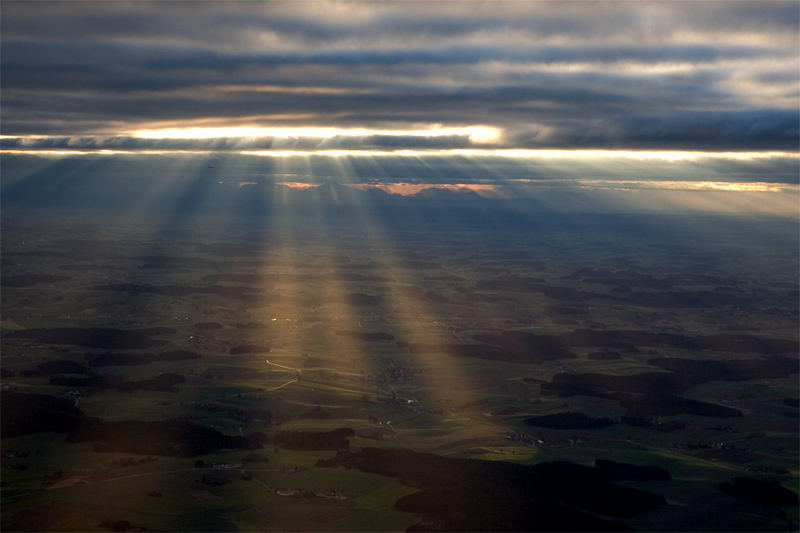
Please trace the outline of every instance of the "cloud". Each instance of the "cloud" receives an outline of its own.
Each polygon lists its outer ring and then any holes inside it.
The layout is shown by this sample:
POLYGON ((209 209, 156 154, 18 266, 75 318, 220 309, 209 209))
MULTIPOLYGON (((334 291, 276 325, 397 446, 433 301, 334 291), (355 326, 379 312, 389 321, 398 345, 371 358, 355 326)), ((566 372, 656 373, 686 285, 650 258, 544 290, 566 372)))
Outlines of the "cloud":
POLYGON ((669 147, 678 150, 792 150, 797 147, 800 118, 795 110, 759 110, 713 112, 705 111, 678 111, 670 113, 646 114, 584 120, 573 123, 549 119, 532 128, 522 128, 510 134, 510 144, 521 146, 558 146, 648 149, 669 147))
POLYGON ((385 3, 328 1, 311 3, 197 2, 192 4, 152 2, 106 2, 83 6, 70 2, 48 2, 46 6, 14 2, 4 3, 5 32, 13 37, 38 33, 45 39, 78 39, 86 41, 132 40, 164 43, 214 43, 215 48, 258 50, 264 43, 258 36, 273 35, 286 46, 314 45, 346 42, 422 38, 444 40, 484 39, 489 42, 499 35, 502 41, 519 31, 532 38, 610 39, 640 41, 651 39, 673 39, 682 33, 695 32, 718 34, 753 32, 791 36, 798 28, 798 9, 790 2, 751 1, 721 4, 714 2, 697 3, 689 8, 685 3, 626 1, 604 2, 538 2, 410 4, 406 2, 385 3))
MULTIPOLYGON (((798 142, 798 7, 790 2, 608 2, 442 3, 438 4, 342 2, 304 3, 205 2, 59 3, 5 2, 2 23, 2 129, 6 135, 50 134, 93 146, 144 148, 191 146, 201 149, 274 148, 275 140, 243 141, 221 138, 211 142, 143 142, 126 137, 126 133, 155 122, 178 128, 197 121, 268 126, 323 126, 413 130, 419 124, 485 124, 505 131, 500 147, 623 148, 734 150, 788 150, 798 142)), ((377 149, 392 147, 470 147, 465 138, 412 138, 368 136, 323 140, 326 147, 377 149)), ((309 149, 320 142, 301 138, 288 147, 309 149)))
MULTIPOLYGON (((372 117, 376 125, 384 124, 389 117, 405 117, 411 124, 434 128, 439 126, 422 122, 438 109, 442 113, 449 109, 454 115, 451 120, 469 118, 487 121, 494 118, 498 126, 498 137, 484 140, 480 135, 454 133, 460 130, 469 130, 470 126, 461 124, 434 135, 396 132, 390 135, 380 133, 380 127, 369 133, 347 134, 348 129, 354 125, 348 117, 338 119, 341 134, 335 127, 329 127, 334 133, 322 135, 304 133, 301 123, 297 134, 231 137, 223 133, 215 137, 199 139, 139 138, 129 133, 117 135, 53 135, 37 137, 8 137, 0 142, 6 148, 39 148, 189 150, 350 149, 447 149, 480 147, 486 142, 497 148, 643 149, 648 150, 731 151, 791 151, 797 148, 800 118, 795 110, 695 111, 615 114, 608 112, 599 112, 598 108, 635 107, 635 101, 617 100, 614 94, 595 94, 594 100, 589 94, 562 90, 560 107, 579 107, 591 99, 595 111, 587 110, 584 117, 568 117, 551 110, 537 114, 535 122, 521 124, 508 116, 523 112, 523 108, 508 103, 515 100, 516 91, 508 89, 504 99, 498 95, 478 94, 460 99, 488 105, 490 100, 506 113, 458 115, 458 103, 447 102, 445 96, 419 96, 408 108, 397 105, 391 112, 364 96, 362 117, 372 117)), ((318 100, 303 109, 324 115, 318 100)), ((103 102, 97 102, 98 121, 104 112, 103 102)), ((12 113, 5 121, 15 123, 12 113)), ((176 103, 174 113, 179 112, 180 103, 176 103)), ((549 105, 556 105, 554 95, 549 105)), ((124 116, 119 109, 116 116, 124 116)), ((68 128, 66 123, 58 126, 68 128)))
POLYGON ((381 149, 446 149, 467 148, 475 146, 469 135, 347 135, 335 134, 328 136, 303 135, 280 137, 267 136, 261 137, 219 137, 195 139, 189 138, 143 138, 132 136, 53 136, 15 137, 11 136, 0 139, 0 149, 51 150, 55 149, 68 150, 115 150, 138 151, 156 150, 163 151, 195 151, 234 152, 264 150, 358 150, 381 149))

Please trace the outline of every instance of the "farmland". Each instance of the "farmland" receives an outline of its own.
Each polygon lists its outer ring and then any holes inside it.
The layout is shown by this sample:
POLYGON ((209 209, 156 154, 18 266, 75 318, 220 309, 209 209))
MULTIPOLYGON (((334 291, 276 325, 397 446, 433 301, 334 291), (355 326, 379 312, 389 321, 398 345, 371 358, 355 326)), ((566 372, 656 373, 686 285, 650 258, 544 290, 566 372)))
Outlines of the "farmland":
MULTIPOLYGON (((743 500, 733 479, 743 477, 776 483, 791 494, 798 494, 797 260, 790 229, 771 240, 735 233, 698 235, 688 241, 665 230, 656 240, 595 223, 595 233, 540 221, 514 230, 441 225, 433 232, 411 224, 366 233, 346 219, 327 225, 257 225, 260 221, 212 218, 187 226, 74 219, 54 225, 46 216, 18 218, 5 224, 2 255, 3 530, 386 530, 463 528, 476 502, 502 498, 481 528, 550 529, 570 505, 581 509, 572 528, 703 530, 787 530, 798 526, 796 498, 768 503, 743 500), (551 477, 591 488, 577 500, 544 497, 538 485, 520 485, 525 472, 548 484, 551 477), (668 479, 607 479, 602 460, 664 470, 668 479), (465 508, 460 518, 435 507, 437 501, 465 508), (530 506, 539 515, 510 518, 514 508, 530 506)), ((770 233, 753 221, 754 232, 770 233)))

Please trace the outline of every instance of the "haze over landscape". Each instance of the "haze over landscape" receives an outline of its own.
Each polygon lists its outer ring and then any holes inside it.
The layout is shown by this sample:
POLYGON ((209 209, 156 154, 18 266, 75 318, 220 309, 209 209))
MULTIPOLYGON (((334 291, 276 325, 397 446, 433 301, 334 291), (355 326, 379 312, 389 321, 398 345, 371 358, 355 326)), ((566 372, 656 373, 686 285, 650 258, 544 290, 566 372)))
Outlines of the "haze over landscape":
POLYGON ((6 531, 446 531, 796 531, 798 526, 798 366, 800 154, 800 7, 797 2, 27 2, 3 1, 0 22, 0 153, 2 373, 2 529, 6 531))

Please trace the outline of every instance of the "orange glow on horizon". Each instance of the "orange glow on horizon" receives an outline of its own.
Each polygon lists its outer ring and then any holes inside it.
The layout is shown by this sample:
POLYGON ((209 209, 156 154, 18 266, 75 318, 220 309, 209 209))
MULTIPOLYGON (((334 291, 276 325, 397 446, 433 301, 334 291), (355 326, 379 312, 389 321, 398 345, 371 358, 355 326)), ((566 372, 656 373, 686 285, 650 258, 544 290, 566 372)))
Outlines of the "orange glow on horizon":
POLYGON ((303 189, 315 188, 321 186, 321 184, 317 184, 302 182, 277 182, 277 185, 281 185, 289 188, 296 189, 303 189))
POLYGON ((751 182, 733 182, 699 181, 653 180, 578 180, 578 184, 583 188, 590 188, 605 187, 619 189, 629 189, 635 187, 653 189, 680 190, 712 190, 734 192, 775 192, 788 191, 800 189, 800 185, 785 183, 751 182))
POLYGON ((471 191, 485 197, 497 197, 499 194, 498 188, 494 185, 490 184, 436 184, 426 183, 389 182, 385 183, 376 183, 354 184, 349 186, 362 190, 373 189, 379 189, 391 194, 403 196, 413 196, 427 190, 434 189, 440 189, 452 191, 471 191))

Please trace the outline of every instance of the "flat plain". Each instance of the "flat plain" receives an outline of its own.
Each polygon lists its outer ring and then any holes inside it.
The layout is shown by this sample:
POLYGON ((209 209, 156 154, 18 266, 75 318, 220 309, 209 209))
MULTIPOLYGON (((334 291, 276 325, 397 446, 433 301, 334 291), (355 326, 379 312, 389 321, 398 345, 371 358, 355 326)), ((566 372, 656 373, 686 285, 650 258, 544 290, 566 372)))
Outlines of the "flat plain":
POLYGON ((361 531, 420 529, 549 529, 717 531, 797 529, 798 520, 798 297, 796 225, 784 220, 721 221, 711 216, 691 234, 681 232, 681 217, 650 219, 651 231, 631 231, 634 218, 608 216, 552 221, 543 216, 518 225, 387 223, 376 229, 345 220, 279 225, 224 218, 171 224, 25 217, 5 221, 2 256, 2 530, 361 531), (493 510, 476 522, 481 502, 493 510))

